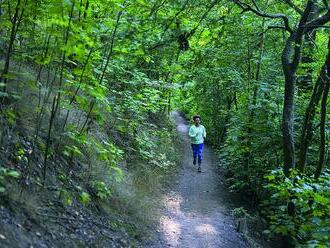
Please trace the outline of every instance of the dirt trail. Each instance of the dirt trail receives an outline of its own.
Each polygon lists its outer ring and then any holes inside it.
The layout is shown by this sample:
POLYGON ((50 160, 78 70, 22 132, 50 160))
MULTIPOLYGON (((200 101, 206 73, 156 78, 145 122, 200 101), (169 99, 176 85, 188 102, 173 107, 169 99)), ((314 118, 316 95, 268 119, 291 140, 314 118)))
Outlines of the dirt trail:
POLYGON ((235 229, 234 221, 230 214, 229 204, 230 198, 228 191, 223 184, 223 178, 216 172, 217 160, 215 155, 211 148, 205 147, 203 153, 204 157, 202 167, 202 173, 197 173, 197 167, 192 165, 190 142, 187 134, 188 126, 184 119, 176 112, 172 115, 176 122, 178 134, 183 141, 184 150, 182 169, 171 189, 163 197, 164 208, 161 212, 161 216, 159 222, 159 241, 151 247, 155 248, 162 247, 197 248, 244 248, 249 246, 235 229))

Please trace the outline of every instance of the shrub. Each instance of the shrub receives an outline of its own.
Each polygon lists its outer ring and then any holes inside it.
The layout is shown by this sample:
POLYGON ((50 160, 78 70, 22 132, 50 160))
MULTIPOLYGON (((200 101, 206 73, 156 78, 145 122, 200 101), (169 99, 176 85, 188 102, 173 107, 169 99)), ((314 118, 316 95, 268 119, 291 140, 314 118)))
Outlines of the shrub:
POLYGON ((302 175, 293 170, 288 178, 283 174, 282 170, 274 170, 266 176, 268 183, 265 187, 271 194, 270 198, 264 202, 270 225, 267 232, 273 235, 277 234, 288 235, 292 237, 298 246, 309 247, 329 247, 330 243, 330 189, 330 175, 327 171, 318 179, 311 178, 306 175, 302 175), (288 205, 294 206, 293 214, 288 214, 288 205))

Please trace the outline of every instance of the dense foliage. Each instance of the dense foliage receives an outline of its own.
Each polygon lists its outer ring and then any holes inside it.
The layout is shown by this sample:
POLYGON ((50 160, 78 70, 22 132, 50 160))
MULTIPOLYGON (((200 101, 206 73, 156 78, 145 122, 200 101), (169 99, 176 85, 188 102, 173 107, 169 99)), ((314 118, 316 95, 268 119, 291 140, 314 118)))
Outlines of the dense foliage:
MULTIPOLYGON (((68 182, 73 165, 81 165, 85 181, 98 198, 105 199, 111 196, 111 183, 123 180, 121 161, 140 161, 145 171, 166 169, 173 165, 170 132, 167 128, 167 114, 175 107, 190 115, 199 113, 208 131, 208 142, 219 148, 223 163, 233 175, 229 179, 233 190, 249 192, 257 203, 264 202, 263 208, 270 225, 269 233, 285 235, 289 245, 308 245, 312 247, 329 246, 329 173, 325 173, 329 160, 327 156, 329 127, 327 111, 330 72, 329 31, 330 10, 328 0, 291 1, 219 0, 210 1, 168 0, 80 0, 55 1, 51 0, 1 0, 0 7, 1 92, 0 139, 1 164, 0 171, 0 192, 5 191, 5 181, 18 177, 25 184, 34 175, 38 184, 52 183, 55 170, 59 181, 68 182), (66 160, 66 166, 56 166, 56 161, 66 160)), ((90 202, 89 194, 81 187, 78 194, 81 202, 90 202)), ((69 204, 68 187, 64 186, 59 193, 69 204)))

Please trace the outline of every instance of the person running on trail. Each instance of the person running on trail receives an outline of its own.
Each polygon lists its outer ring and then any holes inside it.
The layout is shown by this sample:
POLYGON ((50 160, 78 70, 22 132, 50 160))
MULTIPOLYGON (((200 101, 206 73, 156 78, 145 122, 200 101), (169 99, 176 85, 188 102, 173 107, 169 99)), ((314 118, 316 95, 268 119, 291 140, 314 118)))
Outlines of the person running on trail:
POLYGON ((201 116, 196 115, 194 116, 193 117, 194 125, 191 126, 189 130, 189 136, 191 139, 191 145, 193 153, 193 164, 196 165, 197 156, 198 158, 198 172, 201 172, 202 154, 202 152, 204 144, 204 140, 206 137, 206 130, 204 126, 200 124, 201 120, 201 116))

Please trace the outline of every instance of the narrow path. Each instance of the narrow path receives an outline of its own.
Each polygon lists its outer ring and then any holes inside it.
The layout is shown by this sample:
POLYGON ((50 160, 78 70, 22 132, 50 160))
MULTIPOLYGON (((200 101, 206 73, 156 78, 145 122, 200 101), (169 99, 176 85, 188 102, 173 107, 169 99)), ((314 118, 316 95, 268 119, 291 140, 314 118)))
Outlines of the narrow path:
POLYGON ((188 126, 184 119, 176 112, 172 115, 176 122, 178 134, 183 141, 184 149, 182 169, 169 193, 164 195, 162 200, 164 205, 159 222, 159 239, 157 243, 151 247, 156 248, 164 247, 195 248, 244 248, 249 247, 239 233, 235 230, 234 221, 230 215, 230 211, 227 207, 230 196, 222 182, 223 180, 216 171, 217 163, 216 157, 212 149, 206 146, 204 149, 204 158, 202 166, 202 173, 198 173, 196 167, 192 165, 190 142, 187 134, 188 126))

